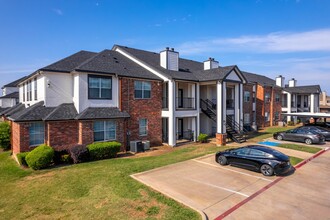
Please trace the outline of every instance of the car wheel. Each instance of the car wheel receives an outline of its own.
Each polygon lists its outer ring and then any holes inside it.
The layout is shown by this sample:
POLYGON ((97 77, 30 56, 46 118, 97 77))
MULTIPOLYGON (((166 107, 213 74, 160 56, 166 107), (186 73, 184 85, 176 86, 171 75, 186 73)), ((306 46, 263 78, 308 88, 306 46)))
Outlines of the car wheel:
POLYGON ((305 139, 305 143, 309 145, 313 144, 312 143, 312 140, 310 138, 306 138, 308 139, 305 139))
POLYGON ((283 136, 282 135, 278 135, 277 138, 277 140, 282 141, 283 140, 283 136))
POLYGON ((260 168, 260 172, 265 176, 272 176, 274 174, 274 170, 271 166, 267 164, 263 164, 260 168))
POLYGON ((223 166, 228 164, 227 158, 224 156, 219 156, 218 158, 218 162, 221 166, 222 164, 223 166))

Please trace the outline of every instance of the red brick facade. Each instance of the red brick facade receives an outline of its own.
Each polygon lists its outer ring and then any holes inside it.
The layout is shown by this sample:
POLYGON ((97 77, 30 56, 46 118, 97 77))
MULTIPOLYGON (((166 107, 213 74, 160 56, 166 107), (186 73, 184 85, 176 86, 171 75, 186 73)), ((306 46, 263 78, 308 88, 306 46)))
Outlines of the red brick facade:
POLYGON ((134 99, 134 79, 122 78, 120 83, 121 91, 121 110, 128 112, 131 117, 128 122, 128 129, 130 132, 130 141, 137 140, 149 140, 151 145, 160 145, 162 142, 162 122, 161 118, 162 102, 162 83, 153 81, 151 81, 151 98, 147 99, 134 99), (148 123, 148 131, 146 136, 139 136, 139 119, 147 119, 148 123))
POLYGON ((78 123, 79 122, 71 120, 73 121, 55 121, 47 122, 45 128, 45 143, 49 146, 51 146, 56 149, 66 149, 78 143, 78 123))
MULTIPOLYGON (((253 84, 245 84, 243 87, 243 116, 244 118, 246 114, 249 114, 250 124, 251 125, 252 125, 253 119, 253 88, 253 84), (248 101, 244 100, 244 92, 247 91, 250 93, 250 100, 248 101)), ((243 120, 243 124, 245 119, 245 117, 243 120)))
POLYGON ((257 99, 257 107, 256 112, 257 110, 257 126, 260 128, 277 125, 280 117, 281 109, 281 89, 267 86, 262 86, 258 84, 257 87, 257 93, 256 97, 257 99), (270 101, 266 100, 265 101, 265 97, 266 93, 270 95, 270 101), (277 111, 279 115, 278 119, 275 120, 275 114, 277 111), (277 93, 280 99, 277 103, 276 99, 276 95, 277 93), (267 112, 269 116, 269 120, 266 120, 266 114, 267 112))
POLYGON ((12 141, 12 148, 13 154, 17 154, 17 153, 30 151, 29 142, 29 123, 19 123, 13 122, 11 123, 12 141))

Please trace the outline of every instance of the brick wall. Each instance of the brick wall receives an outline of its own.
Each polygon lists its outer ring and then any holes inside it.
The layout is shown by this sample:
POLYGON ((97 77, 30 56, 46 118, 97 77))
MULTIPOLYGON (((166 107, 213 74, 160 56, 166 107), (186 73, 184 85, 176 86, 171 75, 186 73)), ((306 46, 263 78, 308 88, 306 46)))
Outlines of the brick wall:
POLYGON ((249 84, 245 84, 244 86, 243 84, 243 118, 245 113, 246 114, 248 113, 250 116, 250 122, 252 126, 253 118, 253 85, 249 84), (244 100, 244 92, 246 91, 250 92, 250 101, 246 102, 244 100))
POLYGON ((130 132, 130 140, 149 140, 152 146, 159 145, 162 143, 162 128, 161 124, 162 122, 161 118, 162 102, 162 83, 151 81, 151 99, 134 99, 134 79, 123 78, 119 81, 121 81, 121 110, 129 113, 131 117, 128 122, 128 129, 130 132), (139 119, 148 119, 148 136, 139 136, 139 119))
POLYGON ((58 150, 62 149, 66 149, 78 143, 78 122, 76 121, 72 121, 68 120, 70 121, 55 121, 47 122, 46 125, 45 134, 46 144, 58 150))
POLYGON ((274 98, 273 105, 272 110, 273 108, 273 113, 272 117, 274 120, 273 126, 274 125, 278 125, 278 120, 279 122, 281 118, 282 104, 282 90, 279 88, 274 88, 274 98), (275 100, 276 94, 278 94, 280 98, 279 102, 276 102, 275 100), (275 112, 278 112, 279 114, 279 116, 277 120, 275 120, 275 112))
POLYGON ((263 128, 265 124, 265 118, 264 111, 265 113, 264 96, 264 89, 262 85, 257 84, 256 97, 256 121, 258 128, 263 128))
POLYGON ((93 121, 79 121, 78 124, 78 144, 89 144, 93 143, 94 138, 93 133, 93 121))
POLYGON ((12 136, 12 148, 13 154, 16 154, 22 152, 30 151, 29 144, 29 123, 20 123, 12 122, 12 128, 11 126, 12 136))

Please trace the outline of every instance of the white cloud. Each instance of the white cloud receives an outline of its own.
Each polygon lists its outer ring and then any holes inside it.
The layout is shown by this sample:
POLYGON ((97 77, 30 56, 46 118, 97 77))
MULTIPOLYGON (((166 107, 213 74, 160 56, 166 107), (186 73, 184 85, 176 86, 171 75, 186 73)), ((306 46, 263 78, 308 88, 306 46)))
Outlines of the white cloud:
POLYGON ((63 11, 59 9, 55 8, 51 10, 53 10, 53 13, 54 11, 57 15, 62 16, 63 15, 63 11))
POLYGON ((183 43, 176 48, 183 54, 190 54, 207 53, 219 51, 244 52, 267 53, 288 53, 295 52, 330 51, 330 29, 320 29, 306 32, 280 32, 270 33, 266 35, 252 35, 229 38, 217 38, 198 41, 192 41, 183 43))

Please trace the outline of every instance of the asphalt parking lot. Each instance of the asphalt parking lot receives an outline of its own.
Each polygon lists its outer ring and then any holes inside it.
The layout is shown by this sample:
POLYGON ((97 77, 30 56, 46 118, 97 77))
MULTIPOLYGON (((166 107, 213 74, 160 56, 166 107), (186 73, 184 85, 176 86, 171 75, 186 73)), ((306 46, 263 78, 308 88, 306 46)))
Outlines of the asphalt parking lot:
POLYGON ((204 219, 213 219, 231 210, 240 203, 244 203, 243 205, 223 217, 230 219, 264 219, 266 216, 271 219, 275 216, 279 214, 287 219, 293 219, 289 216, 294 216, 294 219, 304 219, 304 216, 308 216, 308 219, 319 216, 329 220, 330 212, 330 187, 327 187, 330 177, 330 169, 326 166, 330 166, 330 150, 323 155, 317 158, 300 168, 292 175, 284 177, 264 177, 262 174, 230 166, 220 166, 214 160, 214 154, 191 160, 132 175, 132 177, 158 191, 200 212, 204 219), (286 212, 277 214, 277 210, 286 212), (268 189, 261 194, 262 189, 268 189), (251 199, 252 200, 245 204, 244 202, 251 199), (255 199, 253 197, 260 193, 255 199), (316 198, 309 198, 314 195, 316 198), (317 211, 321 209, 321 214, 317 211), (316 200, 320 200, 321 204, 316 200))

